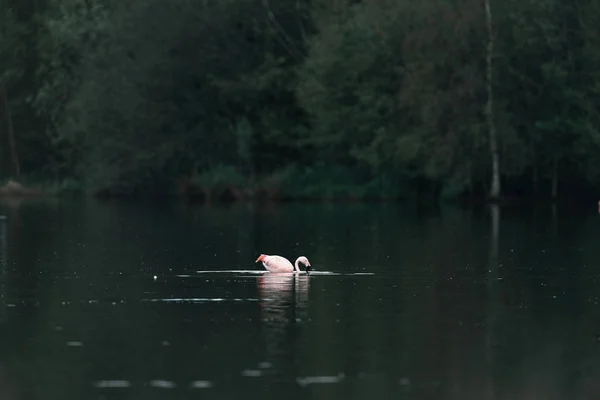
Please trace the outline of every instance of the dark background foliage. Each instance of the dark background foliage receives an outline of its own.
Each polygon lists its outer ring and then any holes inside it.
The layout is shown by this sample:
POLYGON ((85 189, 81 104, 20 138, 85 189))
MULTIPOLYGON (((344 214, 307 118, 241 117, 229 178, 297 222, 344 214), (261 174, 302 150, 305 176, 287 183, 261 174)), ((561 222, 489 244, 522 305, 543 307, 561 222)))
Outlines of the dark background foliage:
POLYGON ((492 57, 494 98, 493 121, 496 127, 503 194, 548 197, 578 197, 591 195, 600 185, 598 94, 600 90, 600 1, 524 0, 490 1, 493 23, 492 36, 487 30, 484 0, 372 1, 330 0, 117 1, 113 0, 0 0, 0 177, 97 193, 120 194, 222 193, 297 197, 423 197, 433 199, 488 195, 492 173, 486 113, 486 47, 492 37, 495 45, 492 57))

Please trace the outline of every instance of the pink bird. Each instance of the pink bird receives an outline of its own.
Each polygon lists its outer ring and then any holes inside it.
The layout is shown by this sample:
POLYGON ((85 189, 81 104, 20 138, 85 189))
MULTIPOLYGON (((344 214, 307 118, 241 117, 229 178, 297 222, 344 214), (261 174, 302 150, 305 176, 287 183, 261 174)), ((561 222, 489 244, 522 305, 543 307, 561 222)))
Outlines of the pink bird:
POLYGON ((300 273, 299 263, 303 263, 306 267, 307 273, 310 269, 311 265, 307 258, 303 256, 298 257, 293 266, 290 261, 283 257, 276 255, 269 255, 261 254, 255 262, 261 261, 263 265, 269 272, 276 273, 290 273, 295 271, 300 273))

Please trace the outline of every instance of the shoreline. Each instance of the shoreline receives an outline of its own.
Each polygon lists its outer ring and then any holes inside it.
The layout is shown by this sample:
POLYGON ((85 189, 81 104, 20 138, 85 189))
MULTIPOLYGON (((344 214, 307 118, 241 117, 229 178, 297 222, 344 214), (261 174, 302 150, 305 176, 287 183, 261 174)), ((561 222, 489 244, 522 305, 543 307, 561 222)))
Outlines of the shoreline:
POLYGON ((380 203, 412 203, 427 207, 435 207, 445 204, 452 204, 465 207, 473 207, 491 205, 520 207, 525 206, 566 205, 579 205, 592 204, 598 208, 598 199, 591 196, 556 197, 546 196, 503 195, 496 198, 480 195, 466 195, 444 198, 412 193, 405 195, 381 195, 319 194, 304 195, 287 193, 283 190, 266 190, 260 187, 253 189, 228 186, 207 189, 193 186, 193 190, 183 190, 158 192, 144 191, 114 191, 105 189, 93 191, 86 190, 70 181, 66 184, 27 184, 10 179, 0 187, 0 200, 6 199, 83 198, 89 197, 102 201, 135 200, 162 200, 166 199, 185 202, 192 205, 224 205, 242 203, 290 204, 306 203, 357 204, 380 203))

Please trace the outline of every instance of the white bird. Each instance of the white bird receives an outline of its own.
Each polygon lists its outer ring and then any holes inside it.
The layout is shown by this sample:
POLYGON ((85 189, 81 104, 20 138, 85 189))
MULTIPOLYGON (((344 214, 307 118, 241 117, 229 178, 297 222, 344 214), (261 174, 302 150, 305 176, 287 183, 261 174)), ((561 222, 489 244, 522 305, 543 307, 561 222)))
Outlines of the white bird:
POLYGON ((269 255, 261 254, 255 262, 261 261, 263 265, 269 272, 276 273, 282 273, 301 272, 299 267, 299 263, 303 263, 306 267, 306 271, 310 271, 311 264, 305 256, 301 256, 297 258, 294 265, 290 264, 292 263, 284 257, 276 255, 269 255))

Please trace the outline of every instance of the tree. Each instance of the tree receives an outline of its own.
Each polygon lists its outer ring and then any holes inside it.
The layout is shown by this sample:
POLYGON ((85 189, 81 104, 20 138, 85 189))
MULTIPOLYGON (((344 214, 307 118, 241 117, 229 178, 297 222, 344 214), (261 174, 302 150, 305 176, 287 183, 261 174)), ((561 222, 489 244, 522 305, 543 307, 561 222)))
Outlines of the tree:
POLYGON ((14 126, 10 92, 11 88, 15 86, 22 73, 19 63, 22 59, 23 53, 23 46, 22 41, 23 27, 18 24, 8 2, 4 1, 0 3, 0 105, 5 122, 6 141, 8 145, 13 176, 19 177, 21 169, 14 126))
POLYGON ((301 143, 315 147, 321 156, 338 163, 355 164, 368 169, 373 176, 389 175, 415 182, 421 180, 436 193, 441 190, 459 192, 471 181, 478 152, 472 150, 479 146, 480 114, 478 110, 482 76, 479 68, 481 51, 478 37, 481 33, 479 13, 470 0, 451 3, 444 1, 424 3, 418 7, 407 1, 368 2, 352 5, 345 13, 319 18, 318 33, 312 40, 308 58, 301 70, 298 94, 302 104, 311 115, 314 129, 301 143), (433 30, 431 21, 437 21, 433 30))
POLYGON ((56 67, 47 71, 47 84, 38 97, 38 107, 51 114, 56 130, 54 139, 68 150, 77 149, 76 160, 81 175, 93 189, 111 188, 117 191, 146 190, 165 190, 180 177, 228 165, 251 175, 255 169, 253 153, 255 146, 267 143, 267 137, 278 136, 279 144, 285 140, 277 131, 288 124, 294 106, 289 87, 291 65, 301 61, 302 52, 300 39, 305 32, 307 18, 302 9, 289 7, 291 1, 273 4, 252 0, 229 0, 219 3, 200 1, 169 3, 154 1, 115 2, 109 0, 91 3, 73 0, 66 6, 57 3, 54 16, 47 24, 53 39, 47 59, 56 67), (53 101, 57 96, 65 100, 57 104, 53 101), (175 28, 164 20, 177 21, 175 28))
POLYGON ((493 88, 494 84, 493 75, 494 39, 493 21, 492 19, 491 0, 484 0, 486 17, 486 24, 488 35, 486 54, 486 78, 487 100, 485 113, 487 118, 492 169, 492 175, 490 191, 490 197, 495 198, 499 197, 501 192, 498 141, 494 117, 494 95, 493 88))
POLYGON ((499 96, 509 99, 510 124, 517 133, 519 145, 514 148, 521 153, 520 160, 511 163, 524 165, 521 170, 515 169, 516 174, 531 173, 531 193, 537 193, 541 181, 548 186, 547 193, 555 199, 558 195, 560 179, 589 176, 587 171, 594 162, 587 156, 593 154, 593 132, 591 120, 594 114, 590 107, 594 101, 590 88, 594 87, 593 75, 599 64, 587 50, 592 43, 585 33, 586 19, 597 18, 597 11, 590 7, 588 12, 584 11, 583 4, 562 2, 554 0, 539 0, 535 2, 511 2, 506 5, 506 17, 501 28, 502 60, 498 68, 499 78, 503 83, 499 96))

